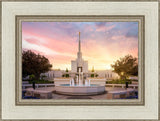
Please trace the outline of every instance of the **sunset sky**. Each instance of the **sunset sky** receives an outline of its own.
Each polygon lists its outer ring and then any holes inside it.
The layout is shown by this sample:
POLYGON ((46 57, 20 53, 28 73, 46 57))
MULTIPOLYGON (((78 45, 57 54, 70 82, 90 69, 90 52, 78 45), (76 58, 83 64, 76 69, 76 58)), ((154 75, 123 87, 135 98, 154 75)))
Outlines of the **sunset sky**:
POLYGON ((81 47, 83 60, 88 60, 89 71, 94 66, 95 70, 102 70, 111 69, 110 65, 114 63, 118 59, 128 54, 130 54, 135 57, 138 57, 138 22, 22 22, 22 46, 23 50, 31 50, 35 52, 43 55, 48 58, 50 62, 53 66, 53 69, 60 69, 65 70, 66 68, 71 69, 71 60, 75 60, 77 56, 78 46, 78 33, 81 32, 81 47))

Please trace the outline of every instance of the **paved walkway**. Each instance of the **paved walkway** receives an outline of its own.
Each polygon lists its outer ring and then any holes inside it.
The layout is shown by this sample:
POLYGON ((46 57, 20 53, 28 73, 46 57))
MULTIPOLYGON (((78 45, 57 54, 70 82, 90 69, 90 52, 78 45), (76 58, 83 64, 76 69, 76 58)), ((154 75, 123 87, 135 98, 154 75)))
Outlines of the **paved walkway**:
MULTIPOLYGON (((123 92, 127 91, 126 90, 122 88, 118 88, 106 87, 106 91, 108 92, 103 94, 96 95, 86 96, 75 96, 67 95, 57 94, 53 91, 55 91, 55 88, 53 87, 44 87, 42 88, 38 88, 35 90, 41 90, 50 91, 54 92, 52 94, 52 99, 107 99, 107 93, 111 93, 116 93, 125 91, 123 92)), ((132 89, 127 89, 130 90, 134 90, 132 89)))

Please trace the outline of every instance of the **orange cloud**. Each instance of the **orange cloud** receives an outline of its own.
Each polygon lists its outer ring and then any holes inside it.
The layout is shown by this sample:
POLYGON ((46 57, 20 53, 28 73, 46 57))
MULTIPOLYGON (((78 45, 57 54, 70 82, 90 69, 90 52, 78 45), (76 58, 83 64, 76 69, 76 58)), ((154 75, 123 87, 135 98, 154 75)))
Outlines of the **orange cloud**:
POLYGON ((22 30, 22 46, 24 50, 27 49, 33 50, 34 52, 42 54, 46 56, 50 61, 53 65, 53 68, 58 68, 62 69, 71 68, 71 60, 76 59, 78 48, 78 32, 81 31, 81 41, 83 58, 88 61, 89 69, 92 69, 92 66, 99 70, 109 69, 111 64, 116 60, 125 55, 130 54, 134 56, 134 57, 138 57, 138 37, 136 31, 138 31, 138 24, 124 23, 109 22, 111 23, 106 24, 106 22, 77 22, 48 22, 43 23, 43 22, 34 23, 27 22, 29 23, 23 23, 22 30))

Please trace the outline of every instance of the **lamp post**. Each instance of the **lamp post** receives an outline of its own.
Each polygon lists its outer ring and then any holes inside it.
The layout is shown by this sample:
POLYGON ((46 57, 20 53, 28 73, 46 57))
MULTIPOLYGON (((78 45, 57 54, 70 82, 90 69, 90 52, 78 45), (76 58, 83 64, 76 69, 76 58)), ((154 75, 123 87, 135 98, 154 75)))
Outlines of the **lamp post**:
MULTIPOLYGON (((126 90, 128 87, 128 81, 125 80, 126 90)), ((124 72, 121 72, 121 74, 123 77, 124 79, 124 72)))

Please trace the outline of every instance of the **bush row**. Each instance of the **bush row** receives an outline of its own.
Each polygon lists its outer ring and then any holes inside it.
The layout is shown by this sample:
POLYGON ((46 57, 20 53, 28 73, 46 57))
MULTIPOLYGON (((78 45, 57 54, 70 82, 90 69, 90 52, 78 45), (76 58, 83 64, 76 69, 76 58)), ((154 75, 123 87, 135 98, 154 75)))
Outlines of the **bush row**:
POLYGON ((128 79, 123 80, 125 79, 115 79, 117 80, 107 81, 106 80, 106 84, 126 84, 124 83, 128 82, 128 84, 132 84, 132 80, 128 79))
POLYGON ((37 84, 41 84, 50 83, 55 83, 53 81, 43 80, 34 80, 32 81, 30 80, 28 81, 30 85, 31 83, 32 85, 33 81, 37 84))

